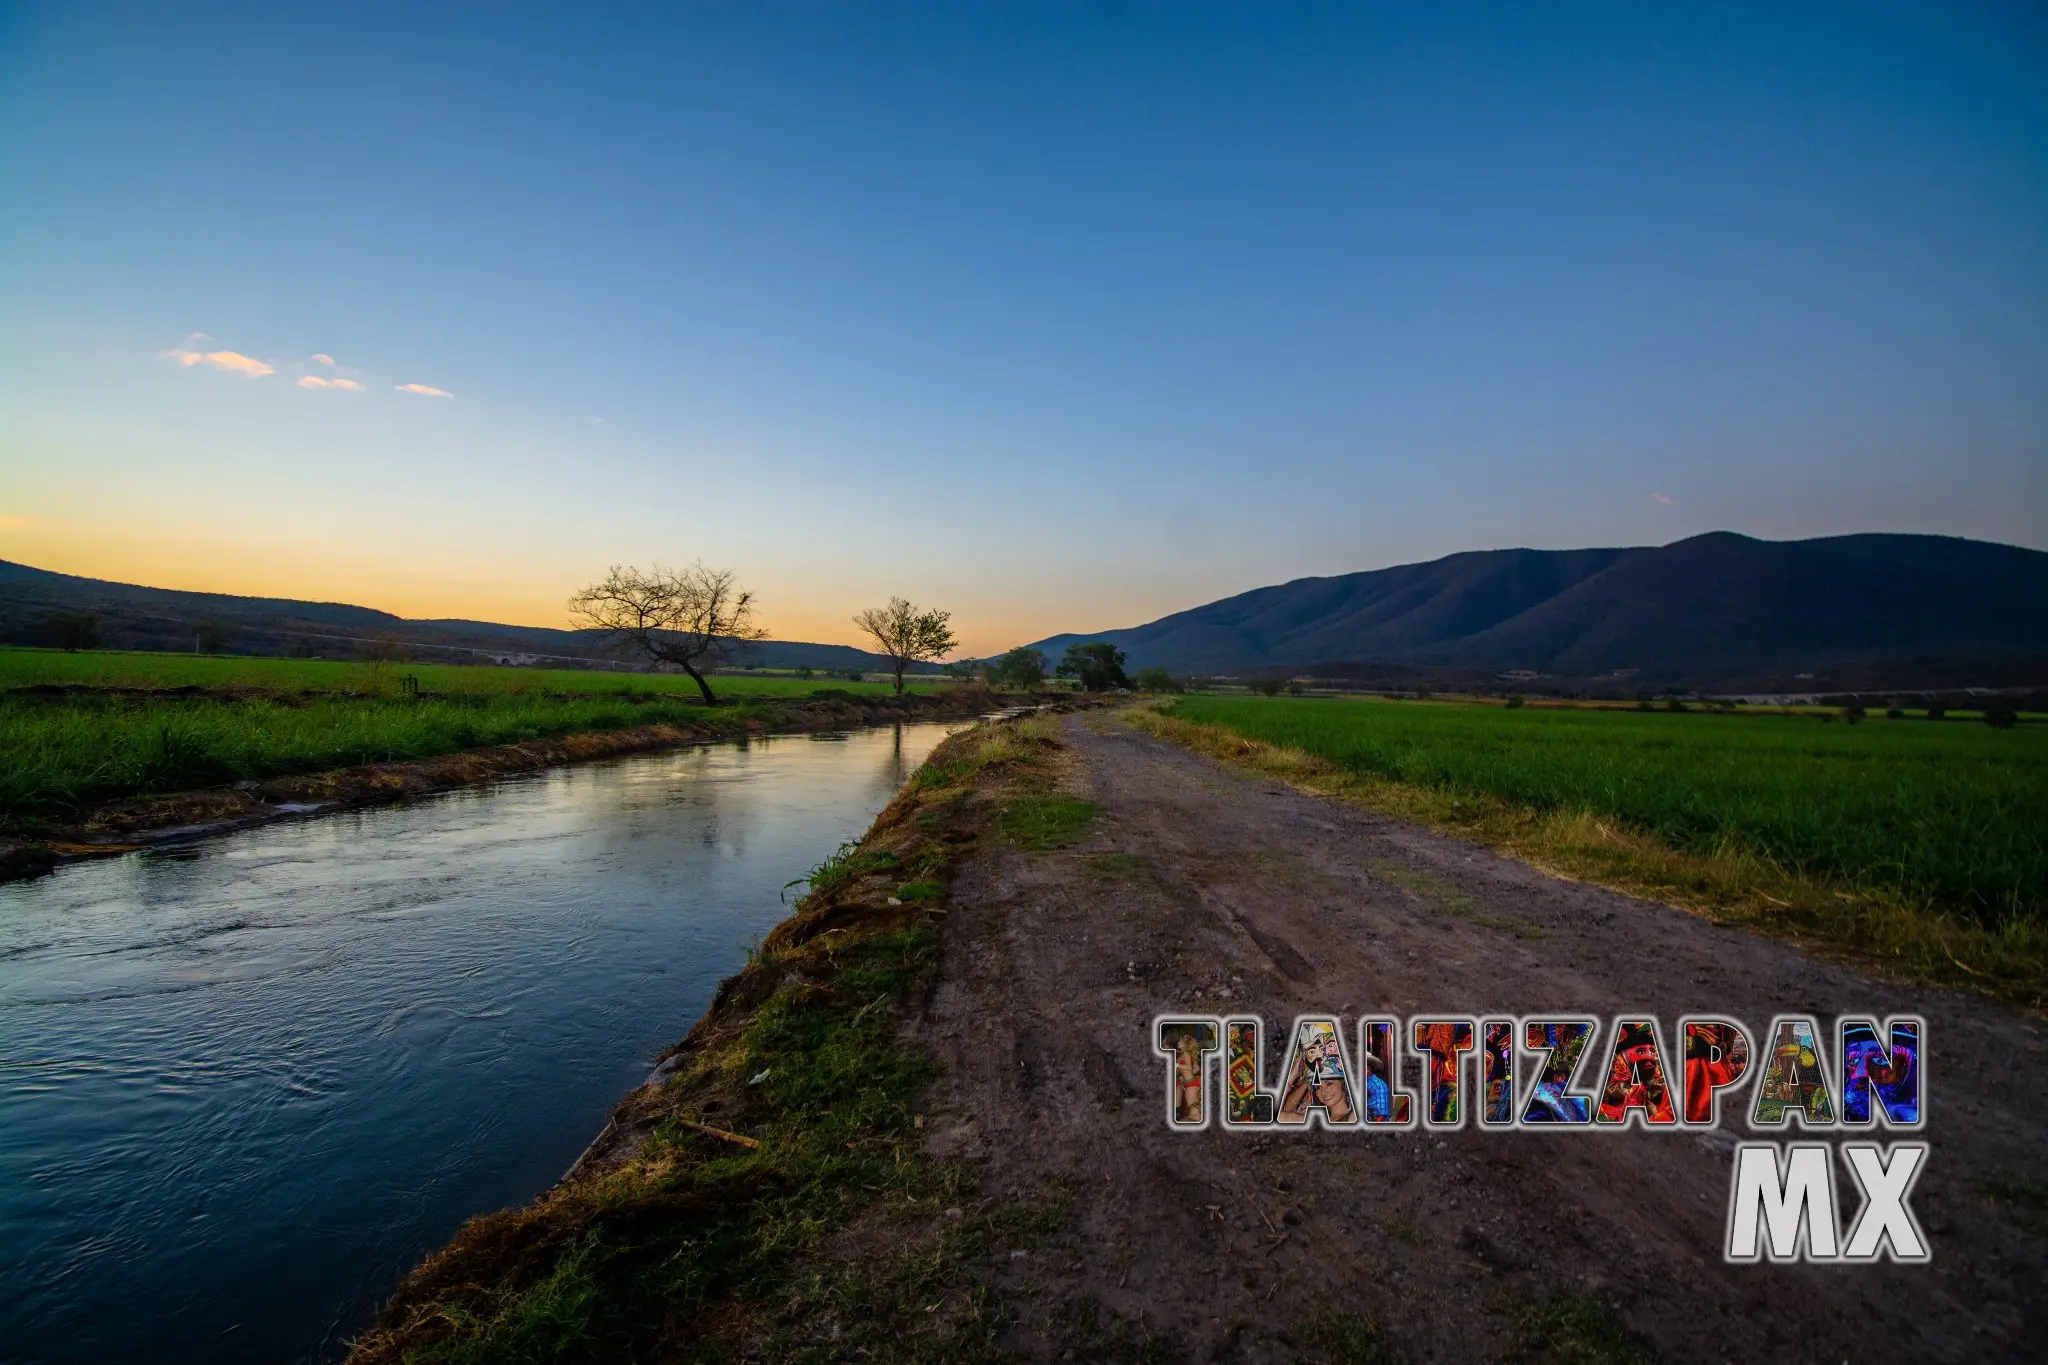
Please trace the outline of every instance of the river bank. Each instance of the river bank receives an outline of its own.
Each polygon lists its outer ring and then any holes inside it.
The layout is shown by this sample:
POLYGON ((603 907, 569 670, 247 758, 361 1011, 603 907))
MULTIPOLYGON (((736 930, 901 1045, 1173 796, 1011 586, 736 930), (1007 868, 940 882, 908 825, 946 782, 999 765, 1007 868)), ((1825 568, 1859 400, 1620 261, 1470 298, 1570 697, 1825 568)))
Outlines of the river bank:
POLYGON ((68 861, 115 855, 289 819, 377 805, 555 766, 659 749, 764 734, 845 730, 899 722, 972 718, 1005 704, 1006 699, 976 687, 902 696, 845 694, 775 701, 749 701, 736 706, 677 708, 677 719, 514 742, 401 761, 373 763, 102 802, 72 815, 36 820, 31 828, 0 836, 0 881, 38 875, 68 861))
POLYGON ((1086 806, 1064 796, 1056 717, 1045 715, 980 726, 941 743, 855 847, 817 867, 797 912, 771 930, 747 967, 721 985, 708 1012, 624 1101, 571 1173, 532 1205, 479 1216, 408 1276, 351 1358, 357 1362, 587 1358, 731 1359, 756 1350, 783 1357, 826 1325, 845 1351, 955 1361, 986 1358, 994 1347, 995 1317, 926 1311, 933 1296, 970 1292, 969 1270, 1039 1233, 1048 1211, 1032 1203, 978 1196, 968 1168, 922 1156, 923 1094, 937 1072, 901 1032, 933 984, 953 875, 977 851, 1006 838, 1049 847, 1086 816, 1086 806), (888 1246, 871 1262, 817 1262, 827 1246, 873 1221, 909 1217, 942 1228, 945 1256, 917 1261, 888 1246))
POLYGON ((1277 786, 1096 712, 987 728, 948 741, 715 1003, 569 1178, 535 1205, 478 1219, 411 1276, 356 1352, 358 1361, 616 1358, 982 1360, 1811 1360, 1817 1347, 1855 1359, 2023 1359, 2045 1324, 2027 1289, 2047 1268, 2035 1210, 2048 1181, 2038 1153, 2040 1021, 1954 990, 1912 990, 1656 903, 1569 881, 1387 815, 1277 786), (1667 1016, 1714 1011, 1757 1025, 1781 1013, 1917 1015, 1945 1042, 1925 1137, 1933 1152, 1915 1197, 1935 1266, 1727 1265, 1720 1256, 1731 1152, 1752 1130, 1739 1104, 1716 1131, 1624 1132, 1593 1141, 1478 1130, 1260 1134, 1167 1131, 1151 1022, 1162 1013, 1257 1014, 1275 1028, 1304 1013, 1611 1017, 1650 1000, 1667 1016))

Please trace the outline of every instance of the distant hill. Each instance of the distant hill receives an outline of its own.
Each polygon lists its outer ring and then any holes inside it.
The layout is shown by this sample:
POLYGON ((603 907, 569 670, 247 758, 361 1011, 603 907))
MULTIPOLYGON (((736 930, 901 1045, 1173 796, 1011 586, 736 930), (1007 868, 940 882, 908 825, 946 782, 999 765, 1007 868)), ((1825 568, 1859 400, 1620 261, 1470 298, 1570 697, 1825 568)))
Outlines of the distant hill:
POLYGON ((1776 543, 1718 531, 1661 547, 1545 551, 1517 549, 1460 553, 1429 562, 1261 588, 1127 629, 1055 636, 1036 645, 1055 659, 1072 643, 1102 638, 1127 651, 1132 667, 1159 666, 1190 675, 1288 671, 1423 676, 1436 672, 1494 675, 1513 670, 1562 679, 1625 679, 1644 685, 1813 687, 1895 683, 1904 686, 2034 684, 2048 676, 2048 552, 1940 536, 1869 534, 1776 543))
MULTIPOLYGON (((349 659, 363 657, 366 646, 393 638, 426 659, 460 663, 496 661, 575 667, 615 667, 623 660, 586 632, 463 620, 419 620, 357 605, 169 590, 62 574, 0 559, 0 644, 47 645, 55 641, 50 618, 58 613, 85 613, 97 617, 102 648, 190 650, 198 627, 209 622, 224 629, 226 652, 349 659)), ((801 642, 765 641, 751 647, 746 661, 759 667, 873 671, 887 666, 882 656, 847 646, 801 642)))

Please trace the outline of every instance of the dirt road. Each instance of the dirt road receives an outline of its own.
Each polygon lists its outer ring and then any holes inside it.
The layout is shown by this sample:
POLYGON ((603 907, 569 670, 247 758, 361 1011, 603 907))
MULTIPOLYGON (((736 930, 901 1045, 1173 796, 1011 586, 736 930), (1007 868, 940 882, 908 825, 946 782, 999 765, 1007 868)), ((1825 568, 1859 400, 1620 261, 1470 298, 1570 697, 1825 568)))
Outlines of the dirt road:
POLYGON ((1065 1236, 1003 1262, 1004 1296, 1020 1308, 1012 1346, 1025 1356, 1072 1357, 1071 1305, 1091 1301, 1172 1358, 1293 1359, 1312 1322, 1349 1314, 1377 1322, 1380 1347, 1405 1358, 1455 1360, 1509 1357, 1541 1337, 1544 1305, 1596 1304, 1665 1360, 2034 1360, 2048 1334, 2042 1212, 1998 1195, 2048 1183, 2048 1037, 2039 1021, 1973 999, 1885 985, 1772 942, 1653 904, 1564 881, 1396 821, 1254 780, 1093 713, 1064 719, 1072 789, 1101 807, 1083 840, 1052 854, 1003 849, 970 862, 953 886, 940 980, 918 1031, 946 1069, 926 1137, 931 1153, 982 1162, 985 1190, 1060 1196, 1075 1215, 1065 1236), (1270 1038, 1299 1012, 1501 1014, 1646 1012, 1670 1024, 1687 1011, 1727 1013, 1760 1031, 1776 1014, 1919 1013, 1929 1018, 1928 1165, 1913 1202, 1935 1250, 1930 1267, 1726 1266, 1720 1253, 1734 1146, 1745 1127, 1603 1136, 1481 1132, 1172 1134, 1163 1120, 1164 1064, 1150 1049, 1150 1020, 1165 1011, 1263 1015, 1270 1038))

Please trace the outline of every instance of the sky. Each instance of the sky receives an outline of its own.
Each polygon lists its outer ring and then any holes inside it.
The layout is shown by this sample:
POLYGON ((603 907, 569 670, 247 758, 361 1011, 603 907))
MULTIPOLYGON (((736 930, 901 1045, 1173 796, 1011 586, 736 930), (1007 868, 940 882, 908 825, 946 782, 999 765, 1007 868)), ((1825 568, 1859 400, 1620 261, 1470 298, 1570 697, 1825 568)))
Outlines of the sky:
POLYGON ((703 561, 737 570, 777 638, 856 643, 851 613, 896 595, 950 610, 969 655, 1061 632, 1125 627, 1254 586, 1497 547, 1659 544, 1717 528, 1777 539, 1877 530, 1946 533, 2048 548, 2048 22, 2038 7, 1079 5, 23 6, 0 1, 0 558, 161 587, 351 601, 413 615, 564 625, 566 596, 614 563, 703 561))

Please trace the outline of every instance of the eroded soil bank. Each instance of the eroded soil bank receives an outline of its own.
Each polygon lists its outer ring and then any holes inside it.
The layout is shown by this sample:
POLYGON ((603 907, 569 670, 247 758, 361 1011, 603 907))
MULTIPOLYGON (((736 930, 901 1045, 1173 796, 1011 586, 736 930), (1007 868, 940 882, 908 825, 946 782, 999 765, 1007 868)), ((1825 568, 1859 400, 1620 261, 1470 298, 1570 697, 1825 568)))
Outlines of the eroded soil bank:
POLYGON ((0 838, 0 880, 37 875, 65 861, 125 853, 151 845, 190 839, 300 816, 375 805, 569 763, 758 734, 852 729, 892 722, 961 719, 984 714, 1005 701, 985 691, 963 689, 938 693, 793 701, 735 716, 707 707, 702 721, 688 725, 660 724, 539 739, 409 761, 375 764, 111 802, 73 819, 47 825, 31 837, 0 838))

